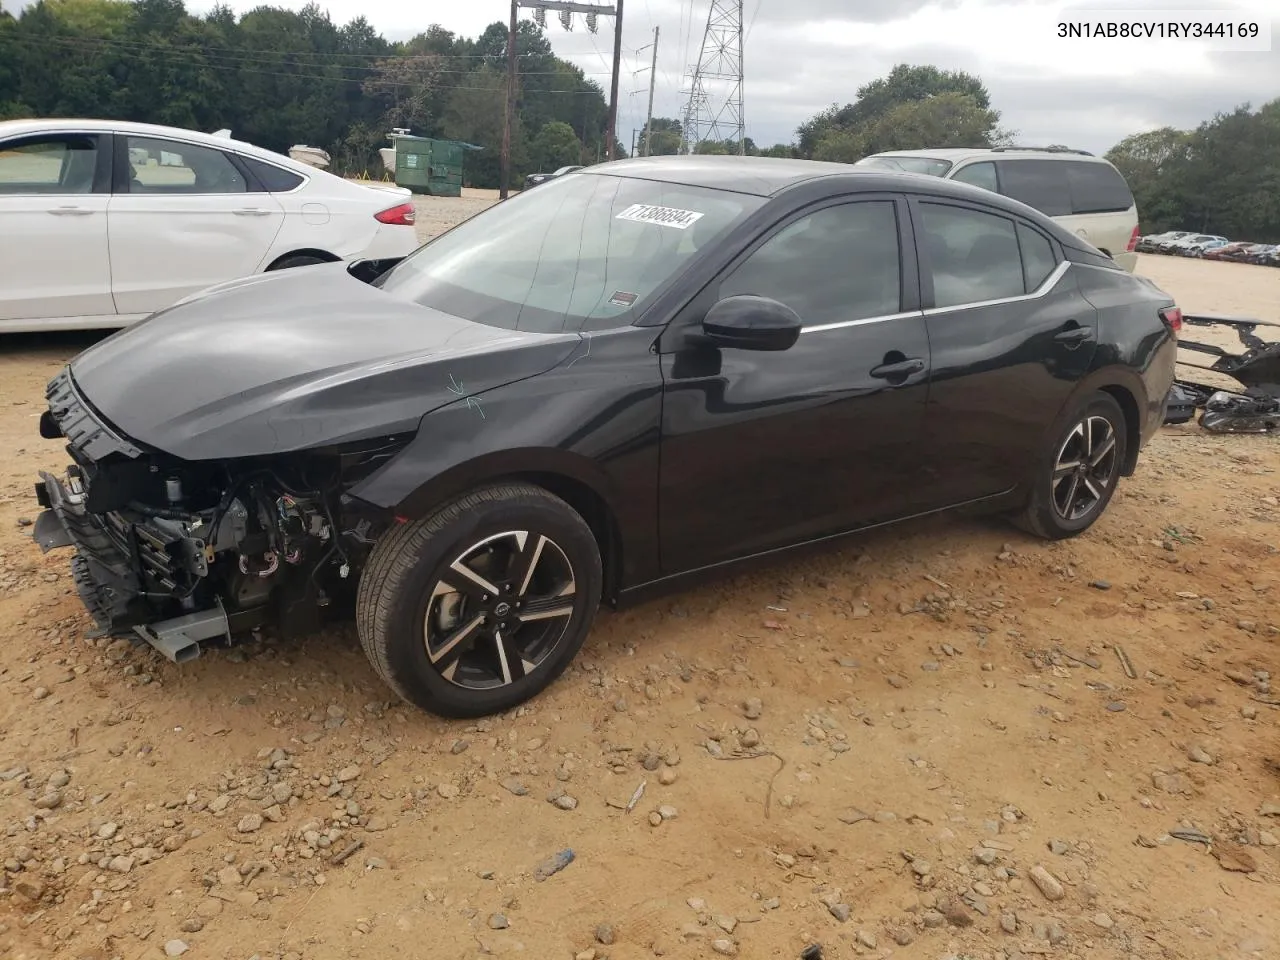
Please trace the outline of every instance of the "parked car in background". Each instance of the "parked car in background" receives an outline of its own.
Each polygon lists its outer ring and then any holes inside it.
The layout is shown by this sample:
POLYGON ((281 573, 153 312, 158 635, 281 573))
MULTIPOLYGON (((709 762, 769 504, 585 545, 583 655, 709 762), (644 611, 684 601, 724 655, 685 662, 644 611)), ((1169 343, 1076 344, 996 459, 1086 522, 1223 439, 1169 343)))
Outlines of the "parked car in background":
POLYGON ((550 173, 537 173, 529 174, 525 179, 525 189, 530 188, 579 170, 584 169, 583 165, 568 165, 560 168, 550 173))
POLYGON ((1268 244, 1252 244, 1235 259, 1241 262, 1264 265, 1276 265, 1280 260, 1280 245, 1268 244))
POLYGON ((1201 234, 1193 234, 1170 242, 1160 244, 1158 248, 1161 252, 1165 252, 1181 256, 1190 256, 1193 249, 1203 244, 1219 242, 1223 244, 1228 242, 1227 238, 1215 235, 1201 234))
POLYGON ((1225 238, 1218 237, 1211 240, 1195 242, 1189 244, 1180 250, 1184 255, 1198 258, 1202 257, 1208 252, 1228 246, 1231 242, 1225 238))
POLYGON ((1110 162, 1081 150, 1002 147, 989 149, 937 149, 885 152, 860 159, 854 166, 898 170, 937 176, 975 185, 1016 199, 1057 220, 1062 226, 1108 255, 1128 271, 1135 269, 1139 211, 1125 179, 1110 162))
POLYGON ((1135 248, 1137 252, 1154 252, 1160 243, 1171 242, 1191 235, 1190 231, 1168 231, 1164 233, 1140 237, 1135 248))
POLYGON ((1207 259, 1222 260, 1233 260, 1242 257, 1245 251, 1255 245, 1245 241, 1234 241, 1214 246, 1208 246, 1203 251, 1203 257, 1207 259))
POLYGON ((117 121, 57 119, 0 121, 0 332, 123 327, 220 282, 263 272, 330 261, 403 257, 417 247, 411 191, 400 187, 361 185, 267 150, 227 137, 168 127, 117 121))
POLYGON ((509 710, 559 677, 582 646, 601 602, 616 606, 788 549, 951 508, 1009 513, 1032 534, 1057 541, 1090 529, 1163 421, 1182 315, 1169 295, 1031 207, 962 183, 839 164, 753 157, 677 156, 604 163, 488 208, 397 263, 333 264, 225 284, 87 349, 51 379, 39 435, 64 439, 73 462, 64 475, 42 474, 34 536, 43 548, 74 547, 75 588, 103 631, 141 637, 178 662, 199 654, 199 644, 270 625, 288 634, 316 629, 323 611, 354 603, 357 632, 373 668, 400 697, 440 715, 475 716, 509 710))

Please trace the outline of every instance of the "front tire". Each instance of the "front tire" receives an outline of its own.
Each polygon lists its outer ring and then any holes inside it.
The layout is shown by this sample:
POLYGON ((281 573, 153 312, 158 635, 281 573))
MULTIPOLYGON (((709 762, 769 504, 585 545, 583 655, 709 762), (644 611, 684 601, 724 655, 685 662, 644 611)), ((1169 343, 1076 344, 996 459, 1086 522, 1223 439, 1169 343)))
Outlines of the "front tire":
POLYGON ((1041 457, 1028 504, 1015 521, 1022 529, 1048 540, 1058 540, 1076 536, 1088 529, 1105 511, 1116 489, 1127 454, 1127 428, 1124 414, 1117 401, 1104 391, 1089 397, 1057 435, 1046 456, 1041 457))
POLYGON ((394 528, 376 545, 359 581, 356 624, 365 652, 377 673, 402 699, 443 717, 472 718, 505 711, 533 697, 558 677, 580 649, 592 625, 601 593, 602 571, 598 545, 588 525, 566 502, 539 487, 518 482, 481 488, 449 504, 423 520, 394 528))

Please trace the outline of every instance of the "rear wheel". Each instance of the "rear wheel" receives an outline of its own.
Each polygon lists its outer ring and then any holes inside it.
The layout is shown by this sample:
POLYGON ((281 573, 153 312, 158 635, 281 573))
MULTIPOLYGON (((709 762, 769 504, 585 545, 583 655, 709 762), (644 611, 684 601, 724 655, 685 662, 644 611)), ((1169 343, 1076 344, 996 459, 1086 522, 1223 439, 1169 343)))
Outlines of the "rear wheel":
POLYGON ((308 254, 301 254, 287 256, 272 264, 269 270, 278 270, 324 263, 331 261, 319 256, 308 254))
POLYGON ((505 484, 480 489, 446 506, 424 520, 394 529, 376 546, 361 577, 357 601, 357 624, 363 647, 376 671, 402 698, 430 712, 447 717, 476 717, 507 710, 540 692, 562 672, 585 641, 597 609, 602 580, 600 553, 591 529, 568 504, 539 487, 526 484, 505 484))
POLYGON ((1042 456, 1028 504, 1015 521, 1022 528, 1045 539, 1056 540, 1075 536, 1085 531, 1102 515, 1114 494, 1127 453, 1127 429, 1123 412, 1116 400, 1107 393, 1097 392, 1069 419, 1067 425, 1057 436, 1047 456, 1042 456))

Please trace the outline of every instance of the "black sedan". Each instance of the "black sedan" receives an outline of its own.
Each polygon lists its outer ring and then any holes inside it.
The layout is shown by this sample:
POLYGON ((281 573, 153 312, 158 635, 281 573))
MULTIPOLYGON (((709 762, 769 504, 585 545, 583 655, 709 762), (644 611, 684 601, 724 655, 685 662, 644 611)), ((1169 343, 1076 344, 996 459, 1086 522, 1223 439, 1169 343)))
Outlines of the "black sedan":
POLYGON ((568 165, 557 169, 550 173, 538 173, 530 174, 526 176, 524 185, 526 189, 542 184, 561 177, 567 174, 583 169, 583 165, 568 165))
POLYGON ((36 539, 45 549, 72 545, 75 583, 101 631, 142 637, 175 661, 196 656, 200 643, 267 626, 282 634, 315 629, 323 613, 354 609, 359 635, 374 668, 400 696, 439 715, 477 716, 513 707, 552 682, 584 643, 600 600, 617 607, 711 570, 907 518, 958 507, 1007 512, 1039 537, 1070 538, 1094 524, 1162 421, 1182 316, 1170 297, 1029 207, 979 188, 929 177, 790 160, 696 156, 629 160, 598 166, 490 208, 399 261, 303 267, 221 285, 117 333, 78 356, 50 382, 41 435, 64 438, 73 463, 64 476, 42 475, 36 539))

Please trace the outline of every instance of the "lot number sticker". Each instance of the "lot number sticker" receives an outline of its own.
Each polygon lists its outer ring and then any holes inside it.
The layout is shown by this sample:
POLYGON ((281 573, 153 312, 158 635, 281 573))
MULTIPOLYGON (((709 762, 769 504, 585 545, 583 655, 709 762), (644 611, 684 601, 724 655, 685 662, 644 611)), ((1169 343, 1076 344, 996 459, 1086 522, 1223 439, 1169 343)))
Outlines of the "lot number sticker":
POLYGON ((703 213, 667 207, 643 204, 633 204, 617 215, 616 219, 673 227, 681 230, 686 229, 702 217, 703 213))

